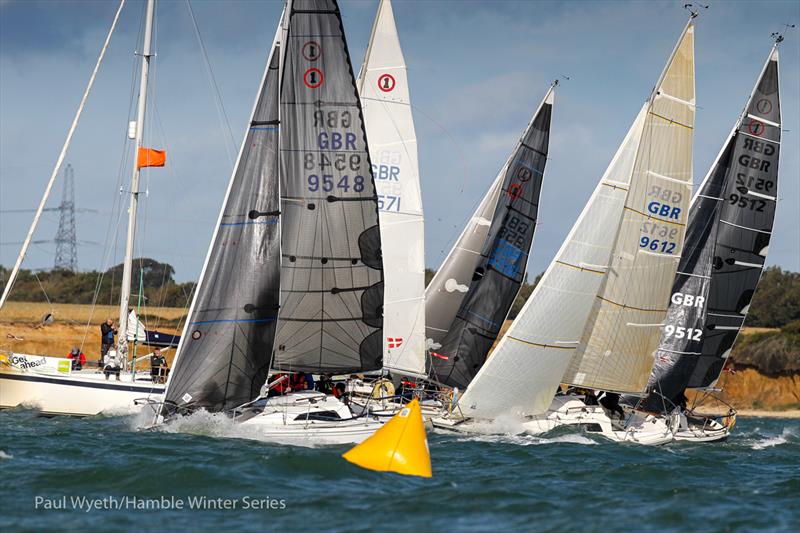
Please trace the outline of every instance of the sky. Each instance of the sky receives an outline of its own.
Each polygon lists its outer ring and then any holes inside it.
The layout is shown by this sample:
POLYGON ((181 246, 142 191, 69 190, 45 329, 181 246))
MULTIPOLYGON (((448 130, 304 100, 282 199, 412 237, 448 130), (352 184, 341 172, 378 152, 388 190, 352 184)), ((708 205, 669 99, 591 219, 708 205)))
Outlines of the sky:
MULTIPOLYGON (((560 78, 553 114, 550 147, 537 228, 529 265, 531 278, 546 268, 575 221, 659 75, 688 17, 683 2, 573 1, 394 1, 394 11, 408 71, 418 141, 426 230, 426 264, 437 268, 508 156, 553 79, 560 78)), ((185 0, 164 0, 158 3, 146 145, 168 149, 167 167, 143 171, 141 213, 136 253, 174 265, 178 281, 195 280, 199 275, 282 8, 281 1, 193 0, 192 5, 220 97, 213 90, 185 0)), ((0 265, 12 266, 51 172, 117 6, 113 1, 74 1, 0 0, 0 265)), ((97 211, 77 214, 78 259, 80 270, 101 270, 122 261, 125 230, 120 190, 128 187, 132 146, 126 137, 136 95, 132 87, 144 3, 131 0, 126 6, 65 162, 74 167, 76 206, 97 211)), ((696 88, 698 105, 694 146, 694 182, 702 180, 746 101, 772 45, 770 34, 788 23, 800 24, 800 3, 791 1, 716 1, 696 20, 696 88)), ((768 263, 800 272, 800 32, 788 29, 780 54, 783 127, 778 209, 768 263)), ((354 69, 362 63, 378 0, 341 0, 340 5, 354 69)), ((25 268, 51 268, 56 245, 45 242, 32 245, 25 268)), ((53 240, 58 226, 58 213, 46 212, 34 240, 53 240)), ((60 204, 62 182, 59 178, 48 206, 60 204)))

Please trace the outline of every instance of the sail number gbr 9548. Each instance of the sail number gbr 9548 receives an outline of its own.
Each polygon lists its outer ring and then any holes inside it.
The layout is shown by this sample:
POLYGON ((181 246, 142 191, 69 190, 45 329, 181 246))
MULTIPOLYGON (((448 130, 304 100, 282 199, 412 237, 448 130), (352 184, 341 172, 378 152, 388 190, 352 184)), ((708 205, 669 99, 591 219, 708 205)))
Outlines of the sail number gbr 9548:
POLYGON ((319 110, 314 112, 314 127, 320 129, 316 139, 318 151, 304 153, 304 169, 308 172, 306 181, 308 192, 343 193, 354 192, 359 193, 364 190, 365 178, 361 173, 363 157, 356 145, 357 138, 356 134, 348 131, 352 123, 350 111, 325 111, 319 110))

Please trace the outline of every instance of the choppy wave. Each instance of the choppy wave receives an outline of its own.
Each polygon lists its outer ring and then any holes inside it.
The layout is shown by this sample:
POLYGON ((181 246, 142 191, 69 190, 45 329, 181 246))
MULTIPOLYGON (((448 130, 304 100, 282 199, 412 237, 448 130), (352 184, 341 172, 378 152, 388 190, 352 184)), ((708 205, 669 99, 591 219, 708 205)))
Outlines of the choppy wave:
POLYGON ((750 447, 754 450, 760 450, 786 444, 791 439, 796 436, 795 432, 789 428, 784 428, 781 434, 776 436, 766 437, 752 443, 750 447))
POLYGON ((0 459, 5 460, 12 459, 13 457, 13 455, 9 454, 2 450, 0 450, 0 459))

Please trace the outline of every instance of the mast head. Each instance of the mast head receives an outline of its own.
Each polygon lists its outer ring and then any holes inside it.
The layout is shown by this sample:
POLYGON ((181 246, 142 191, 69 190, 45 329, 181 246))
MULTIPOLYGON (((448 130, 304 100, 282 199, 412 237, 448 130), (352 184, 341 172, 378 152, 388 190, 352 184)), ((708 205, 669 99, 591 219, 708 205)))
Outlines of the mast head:
POLYGON ((783 42, 786 31, 790 29, 795 28, 795 24, 784 24, 784 30, 782 31, 772 33, 771 36, 775 43, 777 45, 783 42))
POLYGON ((686 3, 683 7, 690 12, 690 19, 693 19, 699 16, 699 8, 708 9, 709 5, 686 3))

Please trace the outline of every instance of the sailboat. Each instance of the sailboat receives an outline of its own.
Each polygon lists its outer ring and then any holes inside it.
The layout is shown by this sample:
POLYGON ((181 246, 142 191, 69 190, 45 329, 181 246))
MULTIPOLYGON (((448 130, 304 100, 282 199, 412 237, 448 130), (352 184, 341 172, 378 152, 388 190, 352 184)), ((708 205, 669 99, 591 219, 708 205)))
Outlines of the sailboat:
POLYGON ((281 17, 242 146, 228 188, 168 382, 160 417, 166 419, 201 410, 230 413, 238 423, 256 430, 262 438, 285 442, 356 443, 371 435, 381 423, 368 416, 356 416, 344 402, 318 391, 302 390, 275 396, 275 387, 286 379, 284 375, 267 384, 269 372, 343 375, 381 370, 383 362, 383 267, 376 186, 374 182, 360 104, 337 1, 333 0, 289 0, 281 17))
MULTIPOLYGON (((128 349, 128 317, 139 190, 140 169, 151 165, 150 157, 155 152, 143 147, 144 126, 150 61, 154 55, 151 51, 155 0, 148 0, 145 12, 145 26, 142 44, 140 81, 136 121, 129 124, 129 138, 134 141, 134 161, 129 192, 130 201, 120 301, 120 319, 117 351, 125 363, 132 368, 120 371, 119 380, 107 378, 102 372, 72 371, 67 360, 31 354, 13 354, 6 358, 7 364, 0 364, 0 408, 8 408, 20 405, 33 406, 45 414, 84 416, 107 412, 125 412, 139 409, 144 401, 158 399, 165 389, 163 385, 153 383, 149 373, 136 373, 134 351, 128 349)), ((28 233, 0 300, 0 310, 8 298, 67 150, 118 21, 124 4, 123 0, 119 6, 95 67, 28 233)))
POLYGON ((745 319, 763 270, 773 228, 778 188, 778 166, 781 140, 778 47, 783 38, 778 35, 744 108, 693 200, 690 212, 686 243, 670 298, 670 305, 654 367, 648 383, 648 393, 644 398, 627 397, 622 400, 637 411, 659 413, 666 418, 677 410, 680 416, 674 439, 705 442, 724 440, 735 422, 735 410, 720 418, 700 415, 685 407, 685 391, 689 388, 713 392, 745 319))
POLYGON ((692 181, 691 158, 695 106, 694 83, 694 15, 686 25, 660 77, 584 209, 556 255, 516 319, 450 413, 432 421, 436 427, 461 431, 486 431, 486 424, 501 416, 519 417, 526 432, 539 434, 565 424, 587 425, 613 439, 654 443, 667 442, 672 436, 665 424, 652 425, 634 435, 609 424, 602 428, 591 418, 592 410, 577 397, 553 397, 560 383, 617 392, 643 392, 651 368, 671 286, 680 256, 692 181))
POLYGON ((517 144, 454 246, 426 290, 426 313, 430 372, 433 380, 454 389, 466 387, 478 372, 495 340, 525 278, 527 264, 536 226, 541 189, 547 157, 555 86, 555 81, 547 92, 517 144))

